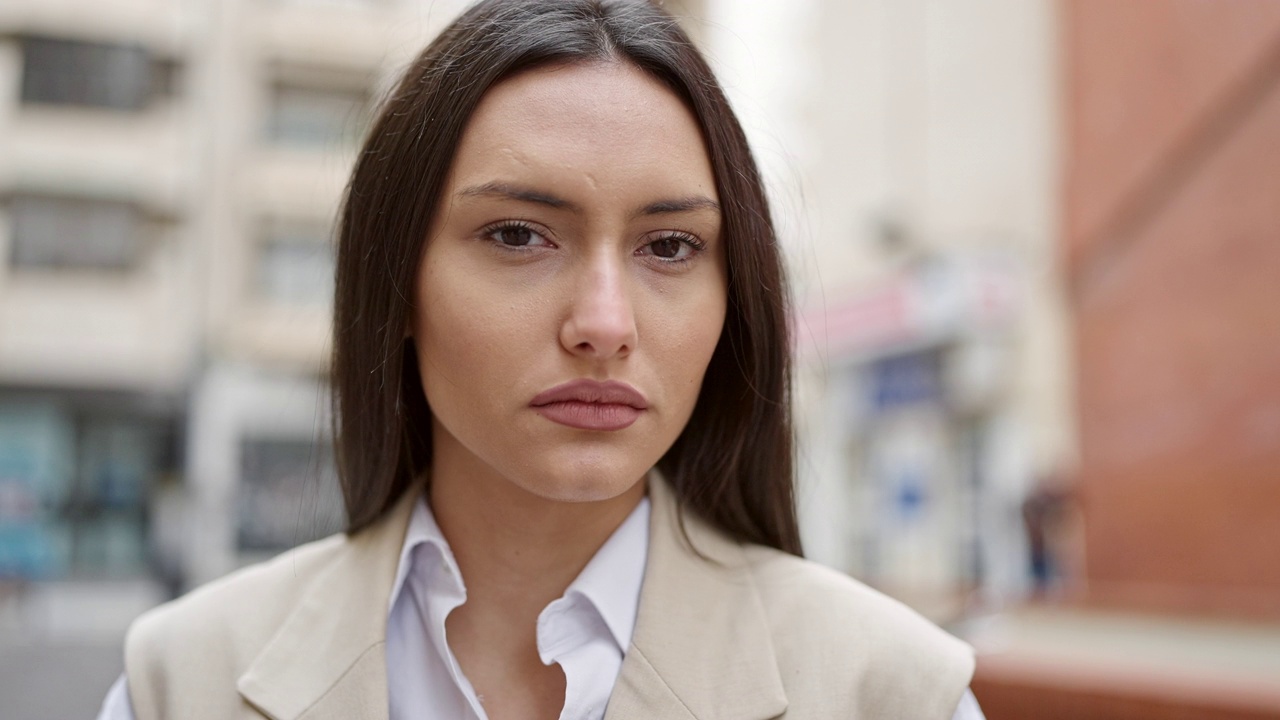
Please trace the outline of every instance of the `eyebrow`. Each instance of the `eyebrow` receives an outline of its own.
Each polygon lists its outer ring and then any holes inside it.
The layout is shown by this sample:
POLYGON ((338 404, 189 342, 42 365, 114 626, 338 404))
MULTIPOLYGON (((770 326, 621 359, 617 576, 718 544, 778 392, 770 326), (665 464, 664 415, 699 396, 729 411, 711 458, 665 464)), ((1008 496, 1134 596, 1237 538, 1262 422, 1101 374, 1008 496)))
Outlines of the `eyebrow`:
POLYGON ((636 213, 637 216, 646 216, 666 214, 683 213, 706 209, 720 213, 720 204, 707 196, 697 195, 681 198, 657 201, 646 206, 636 213))
POLYGON ((530 203, 543 205, 556 209, 565 209, 580 213, 578 206, 566 200, 544 193, 501 182, 490 182, 465 188, 457 193, 460 197, 496 197, 530 203))
MULTIPOLYGON (((583 209, 573 202, 550 194, 503 182, 490 182, 461 189, 457 194, 462 197, 495 197, 540 205, 581 214, 583 209)), ((712 199, 703 195, 691 195, 684 197, 660 200, 644 206, 633 213, 633 217, 686 213, 701 210, 711 210, 719 213, 721 209, 719 203, 712 199)))

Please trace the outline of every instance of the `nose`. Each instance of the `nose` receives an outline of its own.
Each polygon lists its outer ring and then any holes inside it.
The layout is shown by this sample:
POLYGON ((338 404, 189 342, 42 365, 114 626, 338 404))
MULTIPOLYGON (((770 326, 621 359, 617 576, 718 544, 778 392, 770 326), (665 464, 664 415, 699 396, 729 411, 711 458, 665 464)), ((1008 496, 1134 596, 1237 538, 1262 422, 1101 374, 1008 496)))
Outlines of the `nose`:
POLYGON ((582 274, 571 299, 566 319, 560 330, 560 342, 564 348, 575 355, 595 360, 607 360, 628 355, 636 347, 637 331, 634 310, 625 272, 617 261, 606 258, 595 258, 582 274))

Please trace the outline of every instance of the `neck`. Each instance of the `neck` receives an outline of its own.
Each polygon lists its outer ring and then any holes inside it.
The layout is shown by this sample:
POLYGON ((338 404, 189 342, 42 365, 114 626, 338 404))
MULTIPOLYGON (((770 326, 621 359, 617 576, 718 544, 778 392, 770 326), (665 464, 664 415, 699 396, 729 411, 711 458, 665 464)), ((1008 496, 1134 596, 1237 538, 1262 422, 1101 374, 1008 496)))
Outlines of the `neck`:
POLYGON ((446 639, 462 670, 479 694, 487 697, 485 705, 490 717, 539 717, 559 715, 564 704, 565 678, 558 665, 542 665, 537 646, 537 619, 543 609, 560 596, 609 537, 635 508, 646 490, 641 479, 617 497, 591 502, 565 502, 542 497, 501 475, 467 451, 445 432, 433 433, 433 457, 429 499, 438 524, 455 557, 467 591, 466 602, 451 612, 446 621, 446 639))
POLYGON ((455 557, 467 589, 466 615, 513 630, 512 624, 536 623, 537 616, 546 605, 557 599, 642 499, 646 484, 641 480, 618 497, 593 502, 567 502, 540 497, 488 468, 451 460, 457 453, 436 453, 431 476, 430 499, 433 513, 455 557))

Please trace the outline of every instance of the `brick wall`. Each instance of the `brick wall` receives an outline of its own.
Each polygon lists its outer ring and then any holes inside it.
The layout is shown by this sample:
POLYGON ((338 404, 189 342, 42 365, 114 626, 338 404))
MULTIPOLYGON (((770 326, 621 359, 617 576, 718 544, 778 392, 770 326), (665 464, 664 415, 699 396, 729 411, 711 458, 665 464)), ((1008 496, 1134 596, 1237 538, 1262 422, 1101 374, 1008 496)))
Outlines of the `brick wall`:
POLYGON ((1062 0, 1067 136, 1064 252, 1075 320, 1082 461, 1079 480, 1085 523, 1087 596, 1094 602, 1137 608, 1280 617, 1280 3, 1271 0, 1062 0))

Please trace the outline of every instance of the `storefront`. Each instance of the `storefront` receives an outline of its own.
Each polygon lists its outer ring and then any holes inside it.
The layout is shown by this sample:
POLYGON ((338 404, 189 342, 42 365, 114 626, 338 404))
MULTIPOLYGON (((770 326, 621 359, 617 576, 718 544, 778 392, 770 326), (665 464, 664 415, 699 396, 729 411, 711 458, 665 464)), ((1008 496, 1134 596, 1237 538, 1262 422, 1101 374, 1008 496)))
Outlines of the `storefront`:
POLYGON ((1020 548, 1025 547, 1018 508, 1029 475, 1024 438, 1014 417, 1013 356, 1016 350, 1015 322, 1019 299, 1013 271, 999 259, 960 257, 922 263, 865 292, 855 293, 799 320, 814 342, 801 350, 801 370, 824 388, 805 406, 819 418, 812 453, 825 478, 817 479, 815 493, 845 510, 827 513, 827 524, 839 526, 827 536, 825 559, 923 609, 944 617, 979 591, 1014 592, 1025 581, 1020 548))
POLYGON ((132 578, 165 573, 153 554, 149 524, 151 497, 177 481, 181 419, 176 398, 160 398, 124 392, 57 390, 1 389, 0 394, 0 576, 11 580, 106 579, 132 578))

